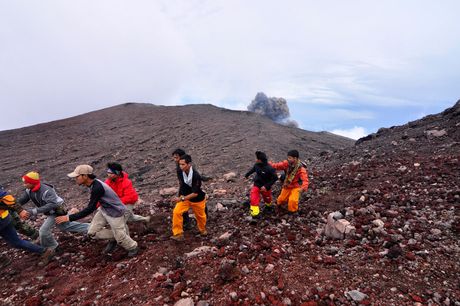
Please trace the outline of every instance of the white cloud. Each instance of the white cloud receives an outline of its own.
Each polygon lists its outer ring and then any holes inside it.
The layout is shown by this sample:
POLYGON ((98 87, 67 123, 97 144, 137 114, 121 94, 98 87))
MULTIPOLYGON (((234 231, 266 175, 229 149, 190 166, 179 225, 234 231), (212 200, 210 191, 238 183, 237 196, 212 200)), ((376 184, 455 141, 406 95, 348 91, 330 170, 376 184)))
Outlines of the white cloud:
MULTIPOLYGON (((334 1, 290 0, 282 4, 277 1, 175 0, 150 1, 140 0, 133 3, 121 0, 63 2, 54 0, 29 1, 21 0, 12 1, 0 0, 0 68, 0 101, 8 103, 9 116, 0 122, 0 130, 56 119, 128 101, 148 102, 167 105, 187 103, 210 103, 235 109, 244 109, 259 91, 303 103, 307 107, 324 107, 325 113, 332 107, 350 110, 344 118, 356 113, 357 125, 364 126, 371 113, 370 106, 398 107, 402 105, 423 106, 423 111, 430 111, 441 103, 457 101, 460 78, 460 30, 457 19, 460 1, 446 0, 439 3, 426 0, 389 1, 334 1), (32 106, 48 110, 44 112, 31 111, 32 106)), ((323 122, 322 126, 340 125, 341 116, 331 116, 329 124, 323 122)), ((319 118, 308 118, 310 125, 319 118)))
POLYGON ((356 127, 356 126, 352 128, 347 130, 348 129, 336 129, 331 131, 331 133, 342 136, 357 140, 358 139, 368 135, 368 134, 365 129, 366 128, 360 127, 356 127))

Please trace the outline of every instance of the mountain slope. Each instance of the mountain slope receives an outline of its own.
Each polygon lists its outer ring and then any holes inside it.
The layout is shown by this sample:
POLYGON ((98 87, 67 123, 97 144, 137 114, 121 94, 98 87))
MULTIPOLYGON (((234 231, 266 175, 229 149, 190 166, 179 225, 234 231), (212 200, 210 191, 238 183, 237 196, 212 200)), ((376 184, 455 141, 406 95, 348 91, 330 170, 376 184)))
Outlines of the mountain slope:
POLYGON ((121 162, 143 187, 144 178, 146 186, 159 188, 174 179, 173 167, 170 161, 171 152, 178 147, 184 148, 191 155, 201 171, 210 176, 222 174, 229 171, 244 171, 253 162, 255 150, 263 150, 273 159, 285 158, 286 151, 296 147, 305 159, 322 151, 332 151, 352 145, 352 140, 334 134, 310 132, 280 125, 267 118, 254 113, 228 110, 209 105, 193 105, 169 107, 146 104, 129 103, 66 119, 15 130, 0 132, 0 147, 2 151, 2 173, 0 173, 0 182, 7 185, 18 181, 19 176, 31 169, 39 170, 48 179, 65 184, 69 181, 64 176, 78 164, 87 163, 95 166, 96 173, 105 175, 105 163, 115 160, 121 162))
MULTIPOLYGON (((69 207, 86 205, 89 196, 85 187, 83 191, 64 175, 81 162, 92 163, 103 176, 106 161, 116 159, 126 165, 144 202, 135 208, 140 213, 154 216, 149 224, 130 224, 131 234, 139 243, 142 252, 135 258, 126 258, 126 252, 119 248, 110 256, 100 255, 105 243, 75 235, 56 233, 60 244, 58 256, 45 268, 36 268, 34 256, 9 249, 0 241, 0 249, 13 259, 13 263, 2 271, 3 291, 2 304, 52 305, 62 303, 73 305, 112 305, 116 304, 155 305, 194 305, 410 305, 432 304, 457 305, 460 301, 458 286, 460 247, 460 187, 460 134, 460 101, 453 108, 398 127, 383 129, 353 145, 349 140, 324 133, 312 133, 281 126, 255 114, 224 110, 205 105, 163 107, 133 104, 123 105, 72 118, 18 130, 0 133, 6 168, 0 175, 14 191, 19 189, 18 176, 32 167, 39 169, 47 181, 55 182, 69 207), (255 224, 247 222, 248 210, 243 204, 251 184, 240 179, 226 181, 222 175, 232 169, 243 174, 252 164, 255 149, 265 150, 273 160, 284 158, 286 150, 296 146, 308 161, 310 190, 301 197, 298 214, 290 215, 281 208, 266 214, 255 224), (178 146, 184 147, 192 153, 200 170, 213 178, 203 184, 208 196, 208 238, 199 237, 195 229, 185 233, 185 242, 177 243, 170 240, 172 206, 168 198, 160 195, 157 189, 177 185, 169 152, 178 146), (355 234, 343 240, 332 240, 323 235, 327 214, 338 211, 357 229, 355 234), (36 139, 45 136, 43 144, 36 139)), ((279 193, 280 183, 273 190, 275 198, 279 193)), ((40 219, 33 222, 37 227, 42 223, 40 219)))

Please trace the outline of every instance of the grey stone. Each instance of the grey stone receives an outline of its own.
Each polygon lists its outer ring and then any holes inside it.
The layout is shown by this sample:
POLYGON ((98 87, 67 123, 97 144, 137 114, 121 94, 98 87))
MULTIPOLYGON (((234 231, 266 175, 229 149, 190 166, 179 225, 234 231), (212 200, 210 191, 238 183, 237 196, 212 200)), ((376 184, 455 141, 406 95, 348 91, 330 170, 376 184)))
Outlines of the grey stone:
POLYGON ((174 304, 174 306, 194 306, 194 303, 192 298, 183 298, 185 299, 181 299, 174 304))
POLYGON ((354 301, 359 302, 363 300, 368 297, 366 294, 359 292, 361 291, 356 290, 352 290, 345 293, 347 297, 351 298, 354 301))

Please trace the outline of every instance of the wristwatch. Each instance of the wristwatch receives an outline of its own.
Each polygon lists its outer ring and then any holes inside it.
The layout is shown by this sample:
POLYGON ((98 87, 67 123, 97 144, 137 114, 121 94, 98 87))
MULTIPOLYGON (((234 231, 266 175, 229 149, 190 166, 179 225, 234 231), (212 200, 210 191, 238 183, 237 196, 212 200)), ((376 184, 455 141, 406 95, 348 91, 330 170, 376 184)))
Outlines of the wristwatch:
POLYGON ((184 198, 186 197, 182 196, 180 197, 181 201, 184 201, 186 199, 184 198))

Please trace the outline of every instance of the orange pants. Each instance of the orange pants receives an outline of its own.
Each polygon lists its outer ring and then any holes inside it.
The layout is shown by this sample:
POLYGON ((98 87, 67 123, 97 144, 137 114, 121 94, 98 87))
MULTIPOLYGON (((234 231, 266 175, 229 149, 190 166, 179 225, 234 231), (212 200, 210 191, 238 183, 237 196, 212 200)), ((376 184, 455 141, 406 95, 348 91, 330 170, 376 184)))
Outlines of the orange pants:
POLYGON ((281 192, 277 199, 277 205, 281 205, 285 203, 286 202, 288 202, 288 211, 291 212, 296 212, 298 209, 298 205, 300 197, 300 192, 301 188, 299 187, 297 188, 282 188, 281 192))
POLYGON ((183 214, 191 208, 192 208, 196 218, 198 228, 200 232, 204 232, 206 229, 206 214, 205 212, 206 200, 199 202, 192 202, 188 200, 184 200, 186 201, 181 201, 177 202, 175 207, 173 211, 173 225, 172 227, 173 235, 178 235, 183 234, 183 214))

